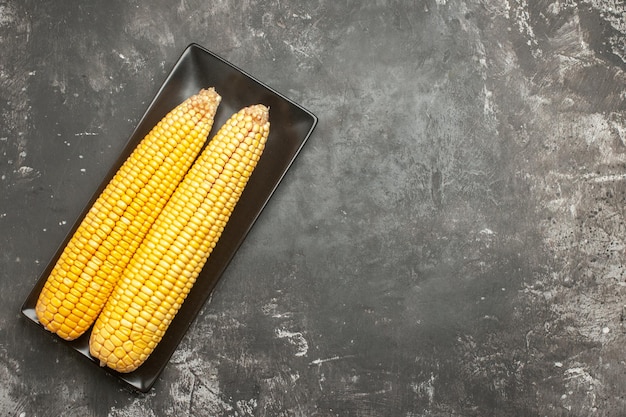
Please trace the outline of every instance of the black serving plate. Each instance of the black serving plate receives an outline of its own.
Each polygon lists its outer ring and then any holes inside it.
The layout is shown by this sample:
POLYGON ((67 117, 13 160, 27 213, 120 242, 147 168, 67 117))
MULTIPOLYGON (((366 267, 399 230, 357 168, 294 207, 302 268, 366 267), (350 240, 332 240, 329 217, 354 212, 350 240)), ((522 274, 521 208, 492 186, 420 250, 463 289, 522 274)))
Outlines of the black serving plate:
MULTIPOLYGON (((260 103, 270 107, 270 132, 264 152, 219 241, 183 305, 174 319, 164 337, 147 361, 135 371, 127 374, 118 373, 108 368, 102 368, 141 392, 148 392, 164 368, 192 322, 210 295, 212 290, 297 155, 317 124, 317 117, 302 107, 228 62, 196 44, 191 44, 184 51, 149 106, 116 162, 68 233, 22 306, 22 314, 46 331, 36 318, 35 307, 38 296, 48 276, 66 244, 97 197, 124 161, 145 135, 167 112, 202 88, 213 87, 223 97, 216 115, 212 134, 234 113, 245 106, 260 103)), ((97 361, 90 355, 88 346, 89 332, 76 340, 69 342, 58 339, 91 360, 97 367, 97 361)))

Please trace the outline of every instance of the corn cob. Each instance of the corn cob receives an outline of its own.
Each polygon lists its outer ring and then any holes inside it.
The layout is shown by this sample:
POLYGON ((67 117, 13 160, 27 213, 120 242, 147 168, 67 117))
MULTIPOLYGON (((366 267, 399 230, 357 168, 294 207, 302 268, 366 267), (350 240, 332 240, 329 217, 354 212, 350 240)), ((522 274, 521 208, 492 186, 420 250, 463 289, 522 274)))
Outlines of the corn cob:
POLYGON ((66 340, 72 340, 83 334, 94 322, 135 250, 203 147, 213 124, 214 115, 222 98, 211 88, 202 90, 179 105, 167 114, 141 141, 98 197, 67 244, 46 281, 36 304, 36 313, 43 326, 66 340))
POLYGON ((233 115, 220 129, 196 161, 167 204, 133 257, 95 324, 90 337, 90 352, 103 365, 124 373, 133 371, 144 362, 158 344, 179 309, 216 244, 243 190, 263 151, 269 132, 269 109, 261 104, 242 109, 233 115))

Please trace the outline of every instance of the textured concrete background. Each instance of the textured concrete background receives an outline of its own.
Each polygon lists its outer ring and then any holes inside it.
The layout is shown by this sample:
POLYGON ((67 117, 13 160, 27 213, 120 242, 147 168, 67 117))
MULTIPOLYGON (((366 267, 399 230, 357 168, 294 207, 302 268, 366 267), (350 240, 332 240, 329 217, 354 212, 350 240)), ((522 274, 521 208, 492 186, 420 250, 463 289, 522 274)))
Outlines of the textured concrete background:
POLYGON ((531 1, 527 0, 227 1, 180 0, 91 2, 0 0, 0 278, 0 416, 407 416, 626 416, 626 309, 626 209, 626 9, 622 0, 531 1), (150 394, 135 394, 20 317, 20 306, 70 226, 112 163, 179 54, 192 41, 207 47, 311 110, 321 122, 150 394))

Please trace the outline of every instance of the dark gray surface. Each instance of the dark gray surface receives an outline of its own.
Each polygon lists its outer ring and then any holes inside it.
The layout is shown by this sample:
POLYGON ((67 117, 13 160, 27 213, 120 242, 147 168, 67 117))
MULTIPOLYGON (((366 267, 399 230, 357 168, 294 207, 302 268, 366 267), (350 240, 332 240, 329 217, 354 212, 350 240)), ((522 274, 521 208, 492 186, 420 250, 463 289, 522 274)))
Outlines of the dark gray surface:
POLYGON ((625 297, 626 103, 626 32, 623 1, 532 2, 524 0, 467 0, 348 2, 182 2, 76 2, 0 1, 0 174, 0 414, 10 416, 133 416, 137 415, 342 416, 549 416, 626 415, 623 387, 626 380, 624 312, 625 297), (134 393, 20 317, 19 307, 70 226, 113 161, 179 54, 192 41, 207 47, 316 113, 321 122, 151 392, 146 395, 134 393))

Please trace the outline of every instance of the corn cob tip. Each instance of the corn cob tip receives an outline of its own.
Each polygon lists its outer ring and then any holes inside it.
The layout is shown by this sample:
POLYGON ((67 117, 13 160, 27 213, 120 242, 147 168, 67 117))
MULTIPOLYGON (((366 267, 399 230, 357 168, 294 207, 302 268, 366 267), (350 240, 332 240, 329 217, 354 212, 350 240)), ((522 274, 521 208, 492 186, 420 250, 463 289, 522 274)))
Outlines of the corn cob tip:
POLYGON ((202 88, 198 93, 200 95, 214 96, 213 95, 217 96, 221 98, 217 92, 216 91, 214 87, 210 87, 206 88, 202 88))
POLYGON ((257 105, 252 105, 244 109, 245 113, 249 115, 255 119, 258 123, 263 124, 267 123, 269 120, 269 107, 262 104, 255 104, 257 105))
POLYGON ((200 110, 209 111, 213 107, 217 107, 221 101, 221 96, 217 92, 214 87, 200 89, 198 93, 191 97, 191 107, 200 110))

